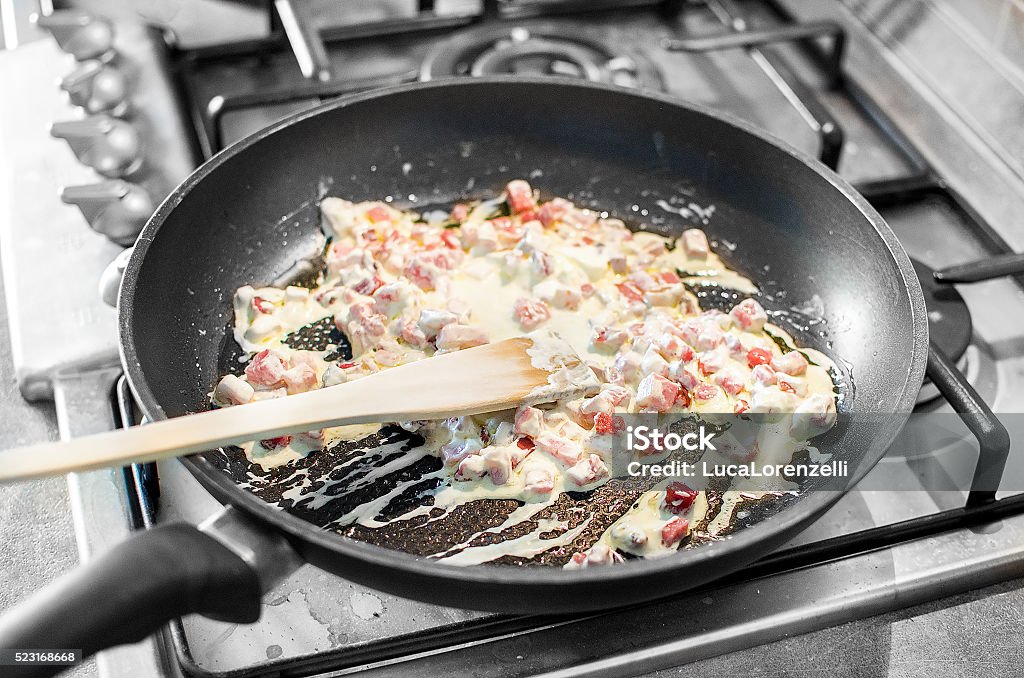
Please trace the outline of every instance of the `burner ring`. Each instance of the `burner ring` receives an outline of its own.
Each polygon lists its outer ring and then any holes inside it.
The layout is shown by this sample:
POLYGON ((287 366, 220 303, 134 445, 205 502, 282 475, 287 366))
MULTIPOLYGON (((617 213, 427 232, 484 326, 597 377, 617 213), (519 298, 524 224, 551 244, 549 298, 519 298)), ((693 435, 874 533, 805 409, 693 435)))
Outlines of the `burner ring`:
POLYGON ((588 50, 568 42, 557 42, 541 38, 530 38, 522 41, 499 42, 479 55, 473 62, 470 69, 470 74, 475 77, 510 72, 518 73, 517 64, 523 64, 532 58, 537 59, 550 59, 547 72, 542 74, 557 75, 574 75, 565 71, 559 73, 555 70, 559 63, 578 67, 580 74, 590 81, 602 81, 601 67, 592 59, 588 50))
POLYGON ((619 41, 583 32, 577 24, 546 22, 545 23, 491 24, 465 29, 440 42, 429 51, 421 65, 420 79, 425 81, 448 76, 481 76, 491 74, 523 74, 578 78, 640 89, 663 90, 664 84, 659 68, 640 54, 613 46, 619 41))

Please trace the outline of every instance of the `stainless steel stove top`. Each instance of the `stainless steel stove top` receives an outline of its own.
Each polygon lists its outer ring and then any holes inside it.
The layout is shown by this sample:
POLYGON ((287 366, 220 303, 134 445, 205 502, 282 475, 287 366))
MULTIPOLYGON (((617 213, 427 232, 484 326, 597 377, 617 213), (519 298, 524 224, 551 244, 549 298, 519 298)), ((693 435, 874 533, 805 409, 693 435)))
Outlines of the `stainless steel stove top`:
MULTIPOLYGON (((242 8, 232 43, 189 32, 185 15, 140 2, 141 14, 175 25, 188 48, 169 49, 150 31, 143 63, 172 63, 179 78, 166 84, 186 109, 179 119, 180 157, 205 156, 280 117, 338 94, 423 77, 428 56, 455 72, 493 69, 615 79, 625 86, 661 88, 684 99, 731 111, 832 164, 876 204, 912 256, 935 269, 987 257, 1010 248, 1024 249, 1024 231, 1014 220, 1024 206, 1024 178, 1013 161, 1017 133, 993 114, 977 120, 971 96, 949 102, 951 82, 937 82, 924 34, 952 22, 943 2, 914 12, 884 11, 883 3, 781 2, 638 3, 632 8, 538 16, 532 3, 377 3, 402 17, 353 28, 328 21, 326 5, 285 3, 320 31, 297 31, 293 18, 261 28, 259 9, 242 8), (830 81, 828 67, 836 25, 844 28, 843 82, 830 81), (795 24, 819 43, 820 56, 803 50, 777 28, 795 24), (550 46, 560 35, 573 36, 572 45, 550 46), (736 31, 750 31, 738 47, 736 31)), ((928 432, 911 430, 863 483, 792 543, 727 581, 684 597, 585 618, 514 618, 425 605, 364 589, 307 566, 299 570, 267 597, 261 622, 244 628, 192 616, 173 626, 163 641, 112 654, 100 667, 111 678, 167 662, 164 671, 198 675, 319 675, 345 669, 389 674, 560 675, 635 675, 992 583, 1017 574, 1024 559, 1024 485, 1007 481, 998 504, 963 510, 969 485, 979 445, 941 397, 921 409, 946 414, 949 432, 940 449, 921 449, 928 432), (699 610, 701 625, 679 625, 699 610)), ((61 220, 33 243, 23 231, 40 216, 0 200, 17 219, 0 236, 14 337, 27 348, 50 327, 23 309, 67 302, 61 286, 39 292, 28 272, 40 257, 38 241, 68 242, 88 236, 95 248, 59 248, 84 288, 95 285, 118 249, 87 230, 83 217, 57 199, 58 183, 93 179, 56 140, 39 133, 31 148, 47 147, 62 169, 35 181, 32 198, 61 220)), ((123 475, 116 471, 71 477, 83 553, 100 552, 138 526, 180 519, 199 523, 219 507, 177 463, 169 463, 123 475)), ((973 318, 973 337, 960 364, 976 392, 998 413, 1024 413, 1024 294, 1018 280, 1006 278, 959 287, 973 318)), ((35 370, 38 361, 20 360, 25 374, 44 375, 25 394, 44 398, 53 390, 73 433, 110 425, 110 405, 97 396, 116 375, 113 332, 97 326, 95 360, 72 359, 35 370)), ((24 61, 52 82, 73 64, 47 38, 18 50, 24 61)), ((37 86, 31 95, 40 120, 78 114, 50 89, 37 86)), ((98 3, 126 36, 137 30, 138 19, 113 3, 98 3)), ((25 109, 0 125, 1 143, 27 126, 25 109)), ((990 88, 1016 77, 1010 68, 984 70, 990 88)), ((97 295, 75 301, 110 320, 97 295)), ((1024 476, 1024 457, 1010 455, 1012 478, 1024 476)), ((124 415, 133 423, 126 388, 119 385, 124 415)))

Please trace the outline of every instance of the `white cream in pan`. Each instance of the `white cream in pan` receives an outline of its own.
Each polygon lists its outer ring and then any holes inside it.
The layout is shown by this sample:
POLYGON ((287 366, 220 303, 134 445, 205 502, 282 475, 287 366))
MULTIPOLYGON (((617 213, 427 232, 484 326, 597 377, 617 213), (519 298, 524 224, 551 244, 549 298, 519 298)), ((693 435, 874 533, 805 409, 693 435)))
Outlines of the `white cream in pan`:
MULTIPOLYGON (((244 375, 224 377, 212 396, 216 406, 229 406, 338 384, 432 355, 520 335, 539 328, 553 330, 575 347, 603 384, 595 397, 447 421, 402 423, 424 435, 427 443, 408 455, 436 455, 443 461, 431 502, 393 520, 401 520, 481 499, 515 499, 522 503, 495 532, 538 515, 565 491, 587 491, 608 482, 615 416, 622 413, 803 413, 814 429, 790 430, 791 417, 758 434, 758 445, 716 454, 716 460, 789 461, 809 436, 829 428, 835 420, 835 390, 827 357, 807 349, 783 351, 767 332, 795 346, 752 297, 743 300, 729 313, 702 310, 687 285, 715 284, 752 296, 758 291, 751 281, 728 269, 710 248, 704 231, 690 228, 674 241, 653 233, 629 231, 624 224, 558 198, 540 203, 527 182, 516 180, 497 198, 471 206, 458 205, 443 220, 430 222, 381 202, 352 203, 338 198, 324 198, 321 207, 330 238, 326 253, 327 269, 316 289, 240 287, 234 298, 235 338, 250 357, 244 375), (289 332, 329 317, 352 343, 353 359, 325 361, 329 353, 295 350, 282 343, 289 332)), ((619 561, 624 553, 647 558, 674 551, 709 509, 705 492, 663 484, 647 492, 594 543, 574 554, 565 567, 585 567, 619 561)), ((490 545, 452 548, 433 556, 455 564, 478 564, 508 555, 528 557, 573 541, 586 523, 572 528, 556 518, 543 518, 531 533, 490 545)), ((250 461, 265 468, 288 464, 340 439, 358 439, 376 430, 376 426, 325 430, 243 446, 250 461)), ((338 523, 380 527, 379 511, 405 489, 401 487, 344 515, 338 523)), ((752 483, 726 493, 726 507, 734 505, 742 492, 756 493, 765 489, 752 483)), ((392 469, 382 468, 358 482, 367 483, 392 469)))

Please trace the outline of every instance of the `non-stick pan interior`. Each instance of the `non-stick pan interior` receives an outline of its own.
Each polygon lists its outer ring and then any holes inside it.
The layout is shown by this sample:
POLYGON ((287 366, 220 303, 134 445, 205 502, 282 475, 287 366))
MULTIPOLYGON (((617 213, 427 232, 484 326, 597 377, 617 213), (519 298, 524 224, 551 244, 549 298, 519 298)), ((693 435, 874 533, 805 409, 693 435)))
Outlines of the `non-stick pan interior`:
MULTIPOLYGON (((495 193, 511 178, 527 178, 546 195, 562 195, 665 234, 702 224, 719 244, 717 250, 732 266, 761 284, 775 309, 817 309, 815 322, 792 327, 800 343, 826 352, 850 368, 854 389, 843 408, 885 413, 908 412, 921 377, 926 336, 920 292, 909 264, 890 232, 863 201, 819 166, 704 112, 614 89, 555 81, 514 81, 495 79, 430 84, 337 103, 296 118, 240 143, 205 166, 160 208, 141 238, 120 299, 125 363, 137 394, 151 417, 174 416, 207 408, 207 394, 223 369, 232 292, 243 283, 269 283, 314 249, 320 232, 317 199, 326 194, 357 200, 391 197, 396 205, 438 204, 495 193), (690 204, 715 207, 707 225, 698 223, 702 210, 679 210, 690 204)), ((874 463, 896 428, 844 431, 841 449, 853 462, 874 463)))

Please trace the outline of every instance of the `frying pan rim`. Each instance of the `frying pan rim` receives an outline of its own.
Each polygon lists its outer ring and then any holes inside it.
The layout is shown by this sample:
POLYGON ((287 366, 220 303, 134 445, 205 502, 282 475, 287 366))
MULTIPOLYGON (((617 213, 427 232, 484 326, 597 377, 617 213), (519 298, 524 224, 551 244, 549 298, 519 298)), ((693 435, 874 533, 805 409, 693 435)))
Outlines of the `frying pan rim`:
MULTIPOLYGON (((227 161, 282 129, 327 112, 384 97, 437 88, 504 86, 574 87, 657 103, 713 118, 784 152, 813 171, 847 199, 870 224, 884 244, 901 277, 911 305, 910 325, 913 342, 906 379, 900 387, 892 414, 909 414, 924 374, 928 347, 928 332, 923 292, 906 252, 884 220, 848 182, 814 158, 733 115, 688 102, 681 102, 664 93, 634 91, 604 84, 549 77, 492 76, 477 78, 447 78, 399 85, 345 96, 291 115, 221 150, 181 182, 161 203, 142 230, 124 272, 118 299, 119 352, 127 380, 141 407, 151 421, 168 418, 142 373, 132 330, 136 284, 147 253, 162 224, 192 189, 227 161)), ((817 492, 767 519, 738 531, 731 538, 657 559, 638 559, 612 567, 568 571, 552 567, 470 567, 451 565, 324 531, 285 511, 278 510, 242 488, 200 455, 193 455, 180 460, 206 489, 222 503, 232 505, 283 533, 294 544, 304 542, 337 556, 453 584, 472 582, 507 587, 595 582, 618 582, 672 571, 685 563, 693 565, 745 549, 805 525, 839 499, 843 492, 817 492)))

